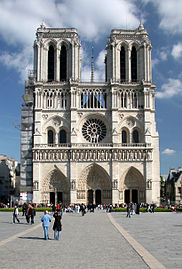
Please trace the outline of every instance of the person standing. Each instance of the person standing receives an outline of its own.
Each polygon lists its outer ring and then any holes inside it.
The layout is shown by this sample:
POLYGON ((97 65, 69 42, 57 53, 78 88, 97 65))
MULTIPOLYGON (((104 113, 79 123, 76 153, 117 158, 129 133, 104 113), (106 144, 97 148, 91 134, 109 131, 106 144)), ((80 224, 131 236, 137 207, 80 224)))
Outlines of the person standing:
POLYGON ((33 203, 31 206, 30 204, 29 213, 29 214, 31 218, 31 224, 34 224, 34 218, 36 214, 36 213, 33 203))
POLYGON ((51 220, 50 216, 49 215, 47 210, 46 212, 45 210, 44 215, 41 219, 43 227, 44 233, 44 239, 46 240, 50 239, 49 238, 48 232, 51 220))
POLYGON ((15 223, 15 218, 19 224, 20 222, 20 220, 18 218, 19 210, 18 212, 18 208, 15 204, 13 212, 13 223, 15 223))
POLYGON ((53 226, 54 234, 54 239, 56 240, 60 240, 61 236, 62 225, 61 221, 62 215, 58 213, 60 212, 56 211, 53 216, 55 219, 53 226))
POLYGON ((127 206, 127 216, 125 216, 130 218, 131 216, 131 205, 129 203, 127 206))
POLYGON ((24 203, 22 209, 22 216, 25 216, 26 214, 27 209, 27 205, 28 204, 24 203))

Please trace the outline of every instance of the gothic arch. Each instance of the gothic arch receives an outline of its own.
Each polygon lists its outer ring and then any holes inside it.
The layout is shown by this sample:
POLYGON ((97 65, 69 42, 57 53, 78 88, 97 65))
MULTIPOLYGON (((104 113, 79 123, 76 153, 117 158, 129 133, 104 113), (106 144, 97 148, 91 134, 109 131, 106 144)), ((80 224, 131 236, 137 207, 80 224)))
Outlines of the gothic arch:
POLYGON ((129 143, 129 137, 130 133, 128 128, 127 127, 123 127, 121 130, 121 143, 129 143))
POLYGON ((125 49, 126 50, 126 52, 129 47, 129 43, 126 41, 122 41, 117 44, 117 49, 120 50, 121 50, 122 45, 125 49))
POLYGON ((97 188, 111 188, 111 181, 109 176, 105 169, 99 165, 94 163, 86 167, 81 173, 78 180, 77 185, 78 185, 77 188, 83 190, 90 188, 96 189, 97 188))
POLYGON ((86 203, 92 203, 96 204, 101 203, 107 203, 107 204, 112 202, 112 187, 111 180, 108 174, 105 170, 105 169, 95 163, 88 166, 83 170, 78 179, 77 184, 77 189, 78 201, 80 198, 80 193, 82 193, 82 202, 86 203), (92 198, 90 201, 89 194, 90 193, 92 193, 92 198), (98 193, 99 195, 99 203, 98 200, 98 193))
POLYGON ((53 116, 48 119, 43 126, 43 131, 44 133, 46 129, 50 126, 53 128, 57 129, 57 128, 59 129, 64 127, 64 128, 68 130, 69 129, 69 125, 68 121, 64 118, 60 116, 56 115, 57 116, 53 116))
POLYGON ((140 171, 134 167, 132 166, 126 170, 122 177, 122 180, 121 185, 123 182, 123 187, 125 188, 129 188, 136 187, 140 189, 145 189, 145 183, 144 178, 140 171))
POLYGON ((57 41, 54 39, 49 39, 44 42, 44 47, 48 50, 51 45, 54 47, 55 50, 57 47, 57 41))
POLYGON ((138 130, 142 130, 143 126, 139 120, 135 117, 131 116, 128 116, 124 118, 119 122, 119 129, 121 129, 125 127, 131 130, 133 128, 135 128, 133 127, 140 129, 138 130))
POLYGON ((123 174, 119 182, 119 189, 120 193, 123 193, 123 201, 121 202, 127 202, 125 203, 132 202, 136 202, 138 203, 145 202, 145 192, 146 186, 145 181, 143 176, 139 170, 132 166, 131 165, 123 174))
POLYGON ((50 126, 47 128, 46 136, 47 134, 47 143, 48 145, 55 144, 55 129, 50 126))
MULTIPOLYGON (((63 203, 68 203, 70 199, 70 185, 68 180, 66 177, 59 168, 56 167, 56 168, 52 170, 48 173, 46 177, 41 180, 41 191, 42 195, 43 196, 44 193, 57 192, 62 192, 63 194, 63 203)), ((44 200, 43 197, 42 200, 44 200)))
POLYGON ((64 39, 62 40, 60 40, 57 42, 59 51, 63 45, 65 46, 68 51, 71 47, 71 44, 68 40, 64 39))

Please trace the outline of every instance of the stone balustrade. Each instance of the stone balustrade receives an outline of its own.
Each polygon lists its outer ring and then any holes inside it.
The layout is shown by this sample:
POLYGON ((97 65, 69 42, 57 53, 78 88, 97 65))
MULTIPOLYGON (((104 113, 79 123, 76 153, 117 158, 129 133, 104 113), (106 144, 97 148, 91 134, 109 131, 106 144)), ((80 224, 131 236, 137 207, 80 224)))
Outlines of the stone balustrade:
POLYGON ((34 149, 33 152, 33 162, 42 162, 73 161, 77 162, 90 161, 122 161, 120 162, 133 161, 131 162, 151 161, 152 159, 152 149, 122 149, 118 148, 112 149, 114 148, 110 149, 69 149, 65 150, 59 149, 34 149))

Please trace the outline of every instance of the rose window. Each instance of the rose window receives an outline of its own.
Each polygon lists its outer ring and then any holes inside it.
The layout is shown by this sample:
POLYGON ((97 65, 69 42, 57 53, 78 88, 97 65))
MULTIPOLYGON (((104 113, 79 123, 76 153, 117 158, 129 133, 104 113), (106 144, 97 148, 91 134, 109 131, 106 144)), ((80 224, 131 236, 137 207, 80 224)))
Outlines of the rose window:
POLYGON ((82 133, 85 139, 90 142, 95 143, 97 143, 103 140, 103 139, 106 135, 106 127, 104 123, 101 120, 97 119, 88 119, 83 125, 82 129, 82 133))

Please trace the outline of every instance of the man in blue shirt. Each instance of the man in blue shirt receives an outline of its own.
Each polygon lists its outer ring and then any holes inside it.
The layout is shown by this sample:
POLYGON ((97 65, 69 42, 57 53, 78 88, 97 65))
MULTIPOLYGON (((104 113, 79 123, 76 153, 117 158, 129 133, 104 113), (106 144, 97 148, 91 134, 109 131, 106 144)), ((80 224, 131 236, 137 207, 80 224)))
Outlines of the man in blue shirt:
POLYGON ((46 211, 45 210, 44 215, 41 219, 42 223, 43 222, 42 226, 43 224, 44 234, 44 239, 47 240, 48 240, 49 236, 48 235, 48 231, 51 220, 50 216, 48 215, 48 211, 46 211))

